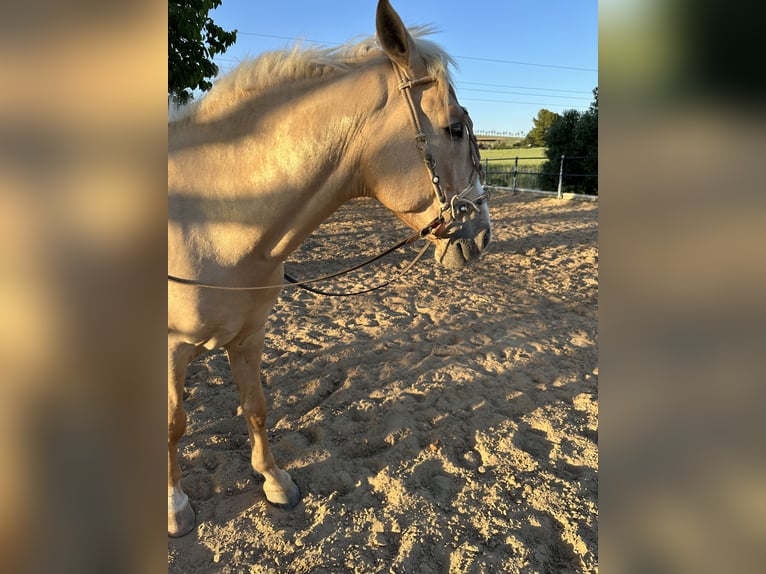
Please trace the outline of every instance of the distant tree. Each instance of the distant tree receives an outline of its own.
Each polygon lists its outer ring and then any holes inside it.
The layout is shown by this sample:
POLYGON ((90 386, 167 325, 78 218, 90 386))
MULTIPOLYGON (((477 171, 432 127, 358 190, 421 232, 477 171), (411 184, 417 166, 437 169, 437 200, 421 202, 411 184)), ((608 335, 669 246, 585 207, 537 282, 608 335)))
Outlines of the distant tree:
POLYGON ((540 109, 536 117, 532 119, 533 127, 526 136, 525 142, 528 146, 535 147, 543 147, 545 144, 545 136, 550 127, 560 116, 556 113, 546 109, 540 109))
MULTIPOLYGON (((583 173, 594 174, 598 172, 598 88, 593 89, 594 100, 587 111, 582 114, 575 130, 575 139, 580 154, 590 159, 581 160, 580 167, 583 173)), ((593 177, 584 177, 579 179, 584 180, 582 188, 585 193, 597 193, 597 178, 593 177)))
POLYGON ((546 133, 545 142, 547 160, 541 170, 547 174, 542 177, 541 185, 546 189, 556 189, 561 159, 562 155, 574 158, 587 158, 583 159, 564 160, 564 172, 572 175, 564 178, 563 186, 567 191, 594 194, 598 193, 598 178, 594 176, 598 171, 598 87, 593 90, 594 100, 587 111, 581 112, 573 109, 567 110, 552 124, 546 133))
POLYGON ((575 134, 582 115, 578 110, 572 109, 564 111, 555 123, 547 131, 544 143, 546 147, 546 154, 551 161, 560 159, 561 155, 574 156, 580 156, 578 143, 575 134))
POLYGON ((236 40, 236 30, 228 32, 216 25, 208 15, 209 11, 219 6, 223 0, 168 0, 168 96, 181 105, 192 99, 192 90, 197 89, 205 91, 212 87, 210 80, 218 74, 218 67, 210 60, 214 55, 224 53, 236 40))

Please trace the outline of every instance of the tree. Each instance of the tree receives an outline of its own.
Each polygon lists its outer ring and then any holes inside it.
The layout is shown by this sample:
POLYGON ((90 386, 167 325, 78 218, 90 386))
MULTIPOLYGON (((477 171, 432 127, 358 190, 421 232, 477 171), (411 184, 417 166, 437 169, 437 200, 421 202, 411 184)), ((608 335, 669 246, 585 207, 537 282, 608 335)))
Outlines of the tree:
POLYGON ((595 113, 596 116, 598 116, 598 87, 595 87, 592 92, 594 97, 594 101, 591 104, 588 111, 592 113, 595 113))
POLYGON ((526 136, 525 141, 528 146, 535 147, 543 147, 545 144, 545 137, 547 132, 550 127, 560 116, 556 113, 546 109, 540 109, 537 115, 537 117, 532 119, 533 127, 526 136))
POLYGON ((180 104, 185 103, 193 97, 192 90, 197 89, 205 91, 211 88, 213 84, 207 79, 215 77, 219 68, 210 60, 214 55, 224 53, 236 40, 236 30, 228 32, 216 25, 208 15, 209 11, 219 6, 222 0, 168 0, 168 96, 180 104))
POLYGON ((598 171, 598 87, 593 90, 594 100, 587 111, 581 112, 573 109, 567 110, 552 124, 546 133, 545 140, 547 161, 542 165, 542 171, 546 174, 542 178, 541 185, 547 189, 556 189, 562 156, 581 159, 564 160, 564 172, 570 176, 564 177, 563 186, 567 191, 594 194, 598 193, 598 179, 595 175, 598 171))
POLYGON ((582 115, 578 110, 572 109, 564 111, 557 121, 547 131, 544 145, 546 146, 546 154, 551 161, 555 163, 563 155, 572 157, 581 155, 575 134, 582 115))
MULTIPOLYGON (((581 161, 581 167, 584 173, 594 174, 598 172, 598 88, 593 89, 594 100, 588 110, 582 114, 575 130, 574 136, 580 154, 588 158, 581 161)), ((585 193, 590 193, 597 189, 597 178, 593 177, 585 177, 583 183, 587 184, 584 189, 585 193)))

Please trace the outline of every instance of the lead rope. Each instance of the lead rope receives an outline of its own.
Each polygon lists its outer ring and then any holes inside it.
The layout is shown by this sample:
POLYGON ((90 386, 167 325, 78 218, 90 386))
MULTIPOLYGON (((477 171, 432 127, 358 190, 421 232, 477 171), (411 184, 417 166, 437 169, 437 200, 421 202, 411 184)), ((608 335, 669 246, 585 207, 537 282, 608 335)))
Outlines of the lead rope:
MULTIPOLYGON (((334 296, 342 296, 346 294, 325 292, 308 287, 307 285, 335 278, 359 269, 374 262, 404 246, 428 235, 441 224, 442 220, 436 219, 419 231, 379 254, 347 269, 312 279, 299 281, 285 273, 284 276, 288 283, 258 286, 228 286, 204 283, 196 280, 181 278, 168 274, 168 281, 196 287, 232 291, 246 291, 272 289, 287 287, 299 287, 320 294, 334 296)), ((413 260, 395 277, 377 286, 347 295, 355 295, 379 289, 404 276, 425 253, 431 244, 427 242, 413 260)))
POLYGON ((312 281, 298 281, 285 272, 284 278, 292 284, 310 292, 321 295, 338 297, 343 296, 353 296, 362 294, 377 290, 387 286, 405 275, 422 257, 430 247, 431 243, 426 243, 408 265, 392 278, 376 286, 353 292, 344 293, 330 292, 311 287, 305 284, 323 279, 316 279, 312 281))

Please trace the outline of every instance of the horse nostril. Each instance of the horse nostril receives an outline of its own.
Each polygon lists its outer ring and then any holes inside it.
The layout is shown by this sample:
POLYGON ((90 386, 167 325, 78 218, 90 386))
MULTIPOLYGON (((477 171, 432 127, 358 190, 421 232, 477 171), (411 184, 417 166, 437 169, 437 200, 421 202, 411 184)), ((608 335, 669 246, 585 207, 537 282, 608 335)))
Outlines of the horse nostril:
POLYGON ((491 236, 491 232, 488 228, 486 231, 482 233, 481 243, 482 245, 482 249, 486 248, 490 242, 491 236))

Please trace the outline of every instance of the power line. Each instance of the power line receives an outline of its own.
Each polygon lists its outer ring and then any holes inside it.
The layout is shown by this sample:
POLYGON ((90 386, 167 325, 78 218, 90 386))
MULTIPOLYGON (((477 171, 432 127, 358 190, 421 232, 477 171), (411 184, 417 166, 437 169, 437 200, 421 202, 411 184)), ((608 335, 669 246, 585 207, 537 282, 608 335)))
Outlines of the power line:
MULTIPOLYGON (((454 55, 453 57, 457 59, 481 61, 537 67, 593 72, 598 72, 598 69, 547 64, 500 59, 469 56, 462 56, 454 55)), ((237 34, 268 38, 312 43, 336 46, 344 45, 343 43, 322 41, 306 38, 285 36, 279 35, 249 32, 237 31, 237 34)))
POLYGON ((569 106, 564 104, 556 103, 526 102, 505 100, 486 99, 477 98, 461 98, 460 101, 488 102, 493 103, 515 104, 524 105, 532 105, 550 107, 554 107, 583 110, 587 108, 580 106, 569 106))
MULTIPOLYGON (((510 100, 489 99, 479 98, 461 97, 459 101, 470 101, 496 103, 526 105, 537 105, 550 108, 553 107, 584 110, 587 107, 580 105, 568 105, 561 103, 539 102, 526 102, 510 100)), ((478 90, 467 88, 462 88, 462 91, 473 91, 494 93, 503 94, 508 94, 538 96, 563 98, 568 99, 589 100, 589 98, 570 97, 564 96, 558 96, 550 94, 528 94, 516 92, 497 91, 489 90, 478 90)), ((233 70, 235 67, 219 66, 219 72, 227 72, 233 70)))
POLYGON ((579 71, 598 72, 598 69, 577 67, 546 64, 527 62, 515 61, 499 59, 478 57, 460 56, 453 56, 457 59, 471 60, 518 65, 541 67, 550 68, 573 70, 579 71))
MULTIPOLYGON (((592 91, 580 90, 571 90, 542 87, 509 85, 478 82, 461 81, 456 83, 456 85, 466 91, 482 91, 498 93, 506 93, 520 95, 542 95, 560 98, 569 97, 573 99, 582 99, 589 100, 592 98, 580 98, 573 96, 559 96, 551 94, 530 94, 515 92, 509 92, 468 88, 462 87, 467 85, 478 86, 484 86, 494 88, 505 88, 530 90, 579 94, 592 94, 592 91)), ((234 58, 216 57, 215 61, 222 61, 231 62, 237 64, 242 61, 234 58)), ((235 66, 218 66, 224 70, 232 70, 235 66)))
MULTIPOLYGON (((589 91, 511 85, 476 82, 458 82, 457 84, 463 91, 515 95, 542 96, 546 98, 554 98, 572 100, 590 100, 591 98, 543 93, 530 93, 487 89, 462 87, 467 85, 482 86, 490 88, 504 88, 530 90, 541 92, 556 92, 564 94, 591 94, 589 91)), ((582 71, 597 72, 597 69, 510 60, 467 56, 453 56, 457 59, 483 61, 497 63, 582 71)), ((479 98, 461 98, 461 100, 468 101, 523 105, 530 105, 574 109, 586 109, 585 106, 570 106, 560 103, 534 102, 479 98)), ((238 31, 238 34, 251 36, 334 46, 339 46, 344 44, 336 42, 331 42, 293 36, 238 31)), ((216 61, 238 63, 242 61, 233 58, 217 57, 216 61)), ((230 71, 234 66, 218 66, 223 71, 230 71)))
POLYGON ((312 43, 319 44, 340 46, 344 43, 321 41, 307 38, 295 37, 284 36, 271 34, 267 34, 248 32, 237 31, 237 34, 249 35, 252 36, 286 40, 312 43))
POLYGON ((561 92, 579 93, 586 94, 591 94, 591 91, 558 89, 550 88, 542 88, 527 86, 506 85, 489 83, 473 82, 463 81, 465 82, 459 82, 458 85, 472 85, 494 87, 509 88, 516 89, 539 90, 561 92))
POLYGON ((592 98, 589 98, 563 95, 545 94, 540 94, 521 92, 494 90, 471 88, 462 88, 462 91, 479 92, 500 94, 537 96, 540 95, 552 98, 558 98, 572 100, 584 100, 588 101, 592 98))

